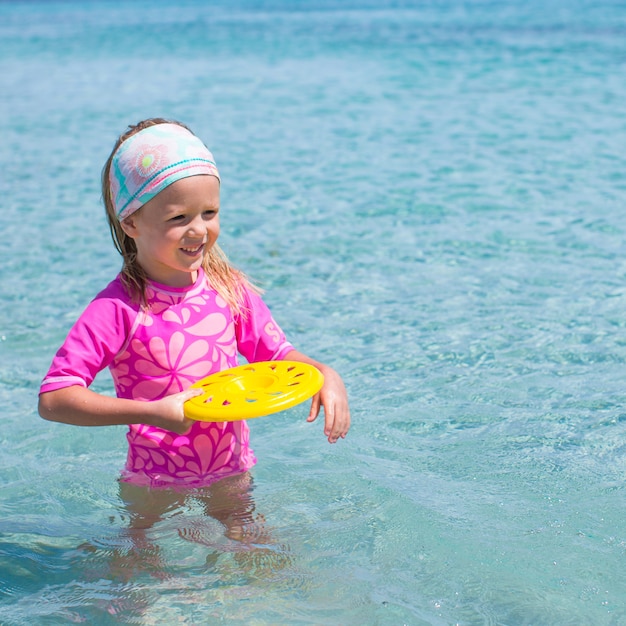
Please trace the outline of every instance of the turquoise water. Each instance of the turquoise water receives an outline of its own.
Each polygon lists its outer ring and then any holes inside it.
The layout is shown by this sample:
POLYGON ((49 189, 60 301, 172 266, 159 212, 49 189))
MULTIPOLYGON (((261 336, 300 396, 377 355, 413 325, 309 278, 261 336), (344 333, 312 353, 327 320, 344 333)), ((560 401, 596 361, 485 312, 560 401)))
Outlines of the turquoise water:
MULTIPOLYGON (((0 451, 0 624, 37 624, 448 625, 626 625, 626 389, 626 5, 618 0, 434 1, 201 1, 170 7, 166 2, 0 2, 0 396, 4 407, 0 451), (45 422, 36 415, 37 388, 59 343, 85 304, 120 268, 99 202, 98 174, 116 136, 130 123, 157 114, 187 122, 212 148, 223 176, 221 242, 233 261, 262 283, 275 316, 297 346, 340 370, 349 388, 355 424, 347 440, 329 447, 318 424, 305 424, 306 407, 250 422, 257 463, 253 491, 244 495, 257 516, 250 543, 231 538, 196 497, 174 503, 145 533, 146 546, 140 550, 116 480, 125 457, 125 428, 84 429, 45 422)), ((106 372, 94 387, 112 393, 106 372)))

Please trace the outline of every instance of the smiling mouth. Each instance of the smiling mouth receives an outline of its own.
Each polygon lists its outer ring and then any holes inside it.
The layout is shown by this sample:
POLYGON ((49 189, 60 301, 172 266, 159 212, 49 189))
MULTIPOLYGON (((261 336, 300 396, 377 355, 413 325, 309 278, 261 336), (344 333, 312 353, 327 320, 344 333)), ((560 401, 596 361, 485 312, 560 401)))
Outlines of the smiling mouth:
POLYGON ((203 251, 204 247, 204 243, 194 247, 182 247, 181 250, 186 254, 195 256, 203 251))

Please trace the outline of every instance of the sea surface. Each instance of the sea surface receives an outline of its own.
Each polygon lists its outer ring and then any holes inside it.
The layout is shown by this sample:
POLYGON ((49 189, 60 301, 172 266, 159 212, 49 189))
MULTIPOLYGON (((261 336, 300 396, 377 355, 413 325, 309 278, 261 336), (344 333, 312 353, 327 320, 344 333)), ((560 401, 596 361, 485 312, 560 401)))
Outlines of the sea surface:
MULTIPOLYGON (((190 624, 359 626, 448 625, 608 626, 626 624, 626 8, 624 0, 198 0, 137 2, 0 0, 0 537, 0 625, 190 624), (117 136, 130 124, 157 115, 187 123, 212 149, 222 175, 222 245, 233 262, 258 281, 275 316, 295 346, 339 370, 349 390, 354 426, 346 439, 332 446, 324 439, 321 422, 306 424, 307 405, 249 422, 258 463, 252 472, 253 489, 240 494, 254 513, 253 541, 232 536, 194 493, 174 502, 139 532, 117 482, 126 454, 125 427, 81 428, 40 420, 36 408, 39 384, 72 322, 121 267, 100 204, 99 174, 117 136)), ((93 384, 101 394, 114 392, 106 371, 93 384)))

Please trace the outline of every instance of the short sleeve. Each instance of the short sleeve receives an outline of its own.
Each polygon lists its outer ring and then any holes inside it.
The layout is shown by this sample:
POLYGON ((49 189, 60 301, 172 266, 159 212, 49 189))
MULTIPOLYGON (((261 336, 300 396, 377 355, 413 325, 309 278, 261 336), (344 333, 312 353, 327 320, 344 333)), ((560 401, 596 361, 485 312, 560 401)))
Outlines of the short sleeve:
POLYGON ((72 327, 64 342, 55 355, 50 368, 40 387, 40 394, 66 387, 77 385, 89 387, 99 372, 107 367, 122 348, 138 313, 119 299, 100 294, 88 306, 72 327))
POLYGON ((244 309, 235 319, 236 338, 239 352, 250 362, 277 360, 283 360, 287 353, 294 349, 291 343, 287 341, 284 333, 272 316, 270 310, 259 295, 248 289, 246 292, 244 309))

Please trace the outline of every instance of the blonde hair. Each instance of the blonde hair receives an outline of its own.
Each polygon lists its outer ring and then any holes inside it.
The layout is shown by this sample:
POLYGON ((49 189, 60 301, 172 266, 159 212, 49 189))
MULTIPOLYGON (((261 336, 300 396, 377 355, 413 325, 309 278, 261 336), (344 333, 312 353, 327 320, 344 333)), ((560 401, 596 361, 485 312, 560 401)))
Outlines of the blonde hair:
MULTIPOLYGON (((137 249, 134 240, 125 233, 117 217, 113 202, 111 186, 109 178, 113 156, 123 142, 138 132, 151 126, 165 123, 176 124, 188 130, 187 126, 179 122, 160 118, 150 118, 130 126, 117 140, 111 153, 106 162, 102 172, 102 196, 108 222, 114 244, 123 259, 121 278, 127 291, 134 301, 146 306, 146 287, 148 279, 137 259, 137 249)), ((246 288, 260 294, 260 289, 251 283, 245 274, 231 265, 221 248, 215 243, 204 255, 202 266, 210 284, 227 303, 235 314, 245 314, 244 300, 246 288)))

